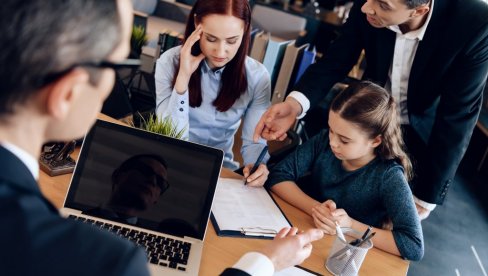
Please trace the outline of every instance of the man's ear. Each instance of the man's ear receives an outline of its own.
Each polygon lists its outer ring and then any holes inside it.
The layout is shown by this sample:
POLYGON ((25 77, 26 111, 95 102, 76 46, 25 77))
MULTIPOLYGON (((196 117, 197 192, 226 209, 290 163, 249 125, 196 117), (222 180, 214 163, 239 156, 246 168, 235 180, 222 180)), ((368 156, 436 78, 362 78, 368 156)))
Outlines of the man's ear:
POLYGON ((379 135, 374 138, 373 139, 372 143, 372 147, 375 148, 379 146, 382 142, 382 137, 383 136, 379 135))
POLYGON ((424 4, 414 9, 413 13, 412 13, 411 17, 417 17, 422 16, 426 14, 430 11, 430 5, 428 4, 424 4))
POLYGON ((76 93, 75 88, 84 85, 89 82, 89 76, 87 70, 78 69, 74 69, 69 72, 51 84, 47 88, 46 105, 47 111, 50 115, 56 118, 64 118, 69 111, 72 105, 74 100, 76 99, 75 94, 76 93))

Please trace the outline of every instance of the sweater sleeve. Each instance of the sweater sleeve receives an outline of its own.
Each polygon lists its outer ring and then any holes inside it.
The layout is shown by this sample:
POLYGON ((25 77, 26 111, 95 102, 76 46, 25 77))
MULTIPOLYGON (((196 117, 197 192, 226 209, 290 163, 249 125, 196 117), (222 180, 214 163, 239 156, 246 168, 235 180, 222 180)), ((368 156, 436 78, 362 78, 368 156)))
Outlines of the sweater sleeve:
POLYGON ((284 181, 293 181, 295 182, 300 178, 304 176, 311 171, 316 160, 320 153, 323 152, 328 145, 328 131, 324 130, 312 138, 302 145, 298 146, 296 150, 290 154, 277 164, 271 171, 266 184, 267 189, 277 184, 284 181))
POLYGON ((399 165, 395 165, 386 171, 383 178, 381 190, 382 200, 384 205, 393 224, 393 236, 401 255, 405 258, 413 261, 417 261, 422 259, 424 251, 423 236, 419 217, 418 217, 412 193, 403 173, 403 169, 399 165))

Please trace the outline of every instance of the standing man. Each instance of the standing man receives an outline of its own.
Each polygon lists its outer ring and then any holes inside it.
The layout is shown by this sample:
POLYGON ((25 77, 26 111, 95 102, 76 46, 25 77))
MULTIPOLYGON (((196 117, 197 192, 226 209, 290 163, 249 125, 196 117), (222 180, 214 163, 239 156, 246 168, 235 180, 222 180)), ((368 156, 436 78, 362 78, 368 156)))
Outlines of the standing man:
MULTIPOLYGON (((106 231, 60 217, 56 208, 44 197, 36 183, 39 172, 38 162, 41 146, 48 141, 69 140, 83 136, 95 119, 114 84, 115 76, 114 68, 129 64, 124 62, 128 54, 132 20, 132 8, 130 0, 4 0, 0 12, 0 78, 2 85, 0 92, 0 269, 3 275, 148 275, 147 260, 144 252, 133 244, 106 231)), ((282 230, 272 242, 259 252, 250 252, 232 269, 226 270, 225 275, 247 275, 243 271, 253 272, 252 268, 271 274, 276 270, 300 263, 311 254, 311 242, 322 237, 323 233, 315 228, 299 234, 296 228, 282 230)))
POLYGON ((391 92, 399 106, 405 141, 414 162, 415 177, 412 184, 418 211, 421 218, 426 218, 436 205, 443 203, 448 189, 467 147, 481 108, 483 89, 486 83, 488 71, 488 4, 479 0, 356 0, 341 34, 324 55, 323 59, 310 66, 286 101, 273 106, 263 115, 255 133, 255 139, 261 136, 267 139, 284 139, 286 130, 291 126, 296 116, 303 117, 311 102, 316 103, 323 99, 334 84, 344 79, 364 48, 367 67, 363 78, 378 83, 391 92))

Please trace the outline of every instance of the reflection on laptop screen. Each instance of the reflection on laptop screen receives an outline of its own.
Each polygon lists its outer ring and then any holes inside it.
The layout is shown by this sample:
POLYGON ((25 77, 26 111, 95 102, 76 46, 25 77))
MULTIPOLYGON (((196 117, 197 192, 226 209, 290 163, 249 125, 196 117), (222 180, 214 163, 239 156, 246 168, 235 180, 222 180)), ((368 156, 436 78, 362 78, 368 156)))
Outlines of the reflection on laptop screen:
POLYGON ((203 239, 223 155, 222 151, 204 146, 102 121, 98 121, 87 135, 84 142, 64 207, 80 210, 85 214, 103 218, 177 236, 188 236, 198 239, 203 239))

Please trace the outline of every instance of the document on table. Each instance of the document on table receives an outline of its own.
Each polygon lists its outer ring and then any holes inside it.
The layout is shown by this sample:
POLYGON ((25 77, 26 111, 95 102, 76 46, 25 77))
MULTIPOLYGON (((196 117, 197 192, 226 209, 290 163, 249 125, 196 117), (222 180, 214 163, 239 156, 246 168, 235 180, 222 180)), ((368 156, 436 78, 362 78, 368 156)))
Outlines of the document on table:
POLYGON ((223 178, 219 178, 219 180, 212 207, 212 221, 219 236, 240 236, 244 237, 249 236, 265 238, 269 238, 273 237, 284 227, 292 227, 281 210, 274 201, 269 193, 262 187, 251 187, 244 184, 243 180, 223 178))

